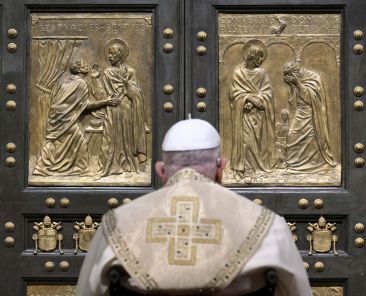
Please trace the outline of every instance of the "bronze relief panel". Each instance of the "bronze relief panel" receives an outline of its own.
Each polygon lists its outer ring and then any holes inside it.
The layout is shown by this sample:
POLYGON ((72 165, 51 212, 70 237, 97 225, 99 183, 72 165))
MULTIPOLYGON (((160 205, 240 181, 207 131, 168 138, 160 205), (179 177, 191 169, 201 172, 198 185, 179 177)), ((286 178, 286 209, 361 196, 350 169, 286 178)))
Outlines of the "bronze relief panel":
POLYGON ((44 285, 32 284, 28 284, 27 287, 27 296, 72 296, 76 295, 76 286, 74 285, 56 285, 48 284, 44 285))
POLYGON ((344 296, 343 287, 339 287, 335 286, 333 287, 312 287, 312 290, 313 296, 344 296))
POLYGON ((238 14, 220 13, 218 17, 219 39, 219 69, 220 131, 223 142, 223 153, 228 156, 229 162, 225 170, 223 183, 227 185, 246 186, 341 186, 341 117, 340 88, 340 35, 341 19, 340 14, 238 14))
POLYGON ((151 169, 152 141, 151 129, 152 125, 151 106, 153 87, 153 30, 151 13, 99 13, 95 14, 83 13, 53 14, 40 13, 31 15, 32 25, 30 51, 29 118, 29 184, 37 186, 147 186, 151 184, 151 169))

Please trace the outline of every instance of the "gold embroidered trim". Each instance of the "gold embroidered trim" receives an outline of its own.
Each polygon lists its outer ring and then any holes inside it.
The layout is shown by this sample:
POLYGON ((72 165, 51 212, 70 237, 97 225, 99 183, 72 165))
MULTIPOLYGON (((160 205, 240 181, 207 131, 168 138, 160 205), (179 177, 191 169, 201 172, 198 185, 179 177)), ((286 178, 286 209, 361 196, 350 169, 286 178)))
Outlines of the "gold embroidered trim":
POLYGON ((205 176, 190 168, 184 168, 186 169, 182 169, 177 172, 172 176, 169 179, 165 186, 170 186, 179 182, 183 180, 196 181, 200 181, 208 183, 214 183, 212 180, 205 176))
POLYGON ((250 231, 240 246, 235 252, 224 264, 224 267, 220 268, 216 274, 212 279, 206 286, 205 290, 211 292, 224 289, 236 276, 243 268, 245 265, 254 254, 257 250, 260 244, 264 238, 267 232, 270 227, 274 217, 274 213, 266 208, 262 208, 254 226, 250 231))
POLYGON ((178 196, 171 199, 171 217, 167 218, 149 218, 147 224, 146 243, 164 243, 168 242, 168 261, 170 265, 196 265, 197 261, 197 247, 195 244, 221 244, 221 221, 214 219, 198 219, 200 201, 198 197, 193 196, 178 196))
POLYGON ((112 210, 105 214, 102 222, 102 226, 103 232, 113 249, 115 253, 117 258, 129 275, 139 282, 145 290, 149 291, 156 290, 159 288, 157 283, 148 273, 144 272, 141 263, 128 246, 118 228, 116 225, 116 221, 114 211, 112 210))

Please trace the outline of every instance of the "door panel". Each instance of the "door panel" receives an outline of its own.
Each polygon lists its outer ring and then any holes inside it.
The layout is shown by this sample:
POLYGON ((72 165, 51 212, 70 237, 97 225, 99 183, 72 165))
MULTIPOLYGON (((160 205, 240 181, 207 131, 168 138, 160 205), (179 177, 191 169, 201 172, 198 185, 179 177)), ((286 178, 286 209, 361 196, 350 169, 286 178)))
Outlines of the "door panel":
MULTIPOLYGON (((159 157, 162 138, 168 127, 182 117, 183 107, 182 51, 181 4, 177 1, 88 1, 21 1, 1 1, 3 31, 1 40, 5 48, 2 52, 2 81, 1 136, 1 155, 4 164, 1 168, 1 224, 9 222, 2 232, 5 243, 1 246, 3 257, 0 270, 4 284, 0 289, 0 295, 32 295, 45 293, 71 295, 91 236, 97 227, 102 215, 110 208, 153 190, 159 186, 158 180, 151 172, 151 166, 159 157), (104 176, 96 175, 103 138, 108 135, 102 129, 115 133, 110 139, 115 142, 107 144, 107 148, 116 147, 122 155, 127 151, 133 155, 131 164, 135 169, 121 165, 122 171, 114 171, 110 165, 104 176), (138 112, 143 113, 146 122, 139 121, 129 126, 130 130, 141 123, 145 131, 143 142, 147 160, 138 161, 138 154, 117 146, 128 142, 116 139, 130 122, 121 123, 124 118, 132 122, 138 112), (121 75, 112 72, 109 81, 115 81, 113 86, 106 84, 107 71, 112 64, 108 51, 113 42, 121 45, 122 53, 126 56, 127 43, 129 51, 121 75), (113 97, 113 92, 109 87, 114 88, 116 94, 125 94, 120 97, 114 96, 124 107, 121 112, 107 115, 107 108, 94 108, 96 103, 113 97), (80 58, 89 66, 89 73, 83 76, 68 66, 73 65, 81 71, 80 58), (7 50, 10 43, 16 44, 16 51, 7 50), (138 105, 132 105, 127 97, 133 98, 138 105), (100 68, 99 82, 91 80, 96 77, 100 68), (130 83, 131 95, 124 83, 130 83), (105 126, 107 117, 110 121, 109 129, 105 126), (86 107, 87 101, 94 104, 86 107), (36 162, 40 170, 34 168, 36 162)), ((141 137, 130 142, 136 148, 141 137)), ((113 152, 107 151, 105 155, 108 159, 113 152)), ((130 140, 136 136, 129 133, 130 140)))
MULTIPOLYGON (((223 153, 231 162, 226 171, 225 186, 271 209, 285 217, 307 268, 315 295, 356 295, 365 288, 363 277, 365 270, 364 242, 365 206, 362 183, 365 176, 363 154, 364 136, 363 94, 365 71, 363 54, 365 22, 360 12, 366 10, 366 4, 356 0, 310 1, 279 0, 247 1, 223 0, 196 0, 80 1, 2 0, 0 4, 0 17, 2 21, 1 71, 0 148, 2 163, 0 167, 0 197, 2 236, 0 274, 4 284, 0 288, 0 295, 32 295, 48 293, 52 295, 72 295, 89 240, 103 214, 109 209, 162 186, 152 171, 154 162, 160 158, 160 147, 163 135, 172 124, 191 113, 192 117, 208 120, 218 128, 223 142, 223 153), (85 107, 83 96, 66 86, 72 85, 68 65, 81 56, 90 67, 90 71, 78 81, 93 103, 113 96, 108 87, 107 71, 112 63, 105 49, 113 38, 128 44, 126 79, 134 83, 136 93, 123 95, 141 99, 139 107, 126 101, 122 113, 130 109, 129 118, 142 110, 145 120, 144 135, 130 140, 131 146, 138 147, 138 138, 145 144, 147 160, 139 159, 137 147, 129 161, 117 162, 122 170, 105 169, 103 174, 98 174, 98 169, 103 167, 103 158, 111 159, 112 152, 102 153, 103 147, 110 148, 126 135, 112 135, 116 130, 127 131, 117 119, 104 122, 113 117, 106 108, 85 107), (230 92, 237 67, 243 63, 243 49, 253 43, 267 53, 259 67, 263 77, 267 76, 267 86, 272 92, 266 96, 267 110, 256 111, 230 92), (312 105, 284 80, 284 64, 298 61, 309 77, 309 85, 320 85, 312 105), (55 109, 68 118, 63 129, 56 124, 56 131, 64 131, 54 136, 51 123, 55 109), (67 109, 67 105, 57 106, 68 90, 81 105, 67 109), (328 151, 334 156, 332 165, 327 162, 326 149, 315 146, 328 131, 328 151), (305 159, 296 152, 305 147, 315 156, 316 162, 305 159), (268 162, 257 166, 260 153, 273 156, 268 162), (90 173, 84 174, 85 163, 89 164, 90 173), (323 119, 323 125, 313 122, 318 117, 323 119), (239 120, 234 129, 235 111, 239 120), (327 167, 323 170, 313 169, 318 165, 327 167), (290 170, 297 166, 303 171, 290 170), (244 151, 252 151, 251 158, 244 151), (263 134, 263 124, 268 126, 263 134)), ((257 83, 244 66, 237 78, 242 82, 235 90, 245 93, 245 84, 255 88, 257 83)), ((128 156, 127 148, 118 148, 122 156, 128 156)), ((127 86, 118 84, 119 91, 127 86)))
POLYGON ((363 231, 355 232, 356 223, 364 223, 361 184, 364 174, 361 144, 364 134, 358 127, 362 124, 362 78, 364 73, 361 67, 363 56, 360 49, 364 39, 359 39, 356 30, 363 30, 365 25, 357 12, 365 7, 356 1, 263 1, 190 1, 189 10, 194 12, 189 30, 192 44, 190 59, 199 66, 190 69, 191 78, 187 90, 194 99, 191 105, 194 115, 209 120, 218 127, 223 141, 223 151, 230 163, 226 170, 225 186, 266 206, 285 217, 302 256, 314 289, 314 295, 355 295, 363 289, 362 277, 365 259, 363 255, 363 231), (327 109, 327 115, 323 117, 326 127, 322 131, 329 134, 328 148, 332 150, 333 157, 332 170, 322 171, 314 170, 315 163, 327 162, 327 157, 323 156, 320 162, 303 158, 323 151, 318 146, 310 153, 306 141, 320 139, 316 129, 315 101, 306 103, 297 101, 296 105, 291 106, 291 99, 298 98, 290 84, 286 83, 283 68, 290 61, 299 63, 304 70, 300 79, 312 76, 311 80, 322 85, 324 96, 318 95, 317 102, 322 101, 321 97, 332 98, 321 109, 327 109), (248 69, 242 57, 247 55, 251 44, 263 49, 264 59, 257 70, 248 69), (246 98, 260 94, 260 105, 247 104, 246 98), (204 101, 209 112, 199 112, 196 104, 200 101, 204 101), (201 98, 195 94, 198 87, 206 88, 207 97, 201 98), (198 31, 205 31, 207 38, 203 41, 197 40, 198 31), (198 46, 206 46, 206 55, 198 55, 198 46), (205 11, 206 17, 198 17, 205 11))
POLYGON ((45 13, 40 12, 30 14, 32 25, 30 53, 29 110, 29 161, 28 184, 34 186, 151 186, 152 120, 151 114, 154 74, 153 59, 154 55, 152 12, 146 13, 123 12, 119 13, 45 13), (114 54, 118 54, 119 47, 128 61, 120 74, 131 84, 129 96, 118 96, 123 85, 123 79, 117 80, 118 73, 114 70, 114 54), (111 105, 88 110, 87 104, 83 102, 87 96, 88 85, 90 89, 89 95, 94 97, 96 102, 102 102, 108 97, 122 102, 117 106, 111 105), (83 70, 92 73, 76 79, 75 75, 69 78, 69 72, 77 69, 68 69, 69 62, 77 68, 82 60, 86 64, 83 70), (76 83, 80 83, 80 89, 74 90, 76 83), (69 109, 68 113, 59 111, 63 109, 69 109), (125 128, 131 122, 131 128, 125 128), (65 99, 67 93, 70 99, 65 99))

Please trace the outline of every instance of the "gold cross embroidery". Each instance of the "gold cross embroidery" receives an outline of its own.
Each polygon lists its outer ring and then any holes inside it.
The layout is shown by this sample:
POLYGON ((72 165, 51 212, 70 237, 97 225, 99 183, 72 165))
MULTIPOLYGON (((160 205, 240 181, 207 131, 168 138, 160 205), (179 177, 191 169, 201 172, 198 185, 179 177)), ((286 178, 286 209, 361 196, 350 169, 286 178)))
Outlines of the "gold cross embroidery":
POLYGON ((171 217, 167 218, 149 218, 147 222, 147 243, 163 243, 168 242, 169 246, 169 264, 174 265, 196 265, 196 260, 197 244, 217 244, 221 243, 221 221, 214 219, 198 219, 199 209, 199 197, 173 197, 171 203, 171 217))

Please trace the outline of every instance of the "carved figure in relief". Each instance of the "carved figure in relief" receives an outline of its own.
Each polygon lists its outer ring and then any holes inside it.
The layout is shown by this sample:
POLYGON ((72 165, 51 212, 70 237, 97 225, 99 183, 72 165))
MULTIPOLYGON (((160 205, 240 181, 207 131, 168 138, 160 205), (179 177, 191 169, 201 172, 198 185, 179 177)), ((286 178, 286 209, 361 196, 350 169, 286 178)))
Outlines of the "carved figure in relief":
POLYGON ((103 135, 101 147, 99 155, 99 177, 127 172, 139 172, 147 158, 146 134, 148 130, 146 126, 145 114, 142 91, 138 84, 135 70, 125 63, 129 50, 127 43, 120 39, 112 39, 107 44, 105 48, 105 54, 111 66, 100 73, 98 65, 94 65, 94 70, 92 76, 94 81, 93 84, 101 96, 117 99, 119 102, 117 108, 106 107, 103 122, 103 135))
POLYGON ((58 80, 52 90, 50 98, 50 108, 48 114, 46 133, 46 139, 33 172, 34 175, 48 176, 57 175, 81 175, 89 172, 89 161, 88 157, 87 144, 84 133, 79 124, 79 119, 82 113, 106 106, 115 106, 118 102, 116 99, 112 98, 98 102, 91 102, 89 99, 88 85, 83 77, 89 72, 88 67, 82 60, 77 58, 71 63, 69 68, 70 72, 66 74, 58 80))
POLYGON ((270 171, 275 166, 275 133, 274 110, 271 84, 265 71, 260 67, 266 57, 267 51, 265 46, 260 40, 250 40, 243 46, 243 53, 244 63, 236 67, 233 76, 230 91, 230 103, 232 115, 232 127, 233 135, 230 164, 230 168, 234 171, 234 175, 237 180, 270 171))
POLYGON ((283 69, 284 79, 290 88, 289 106, 296 112, 290 126, 287 141, 287 173, 312 173, 330 169, 336 166, 331 150, 329 137, 326 107, 326 99, 325 92, 321 78, 316 72, 304 68, 298 63, 289 63, 283 69))
POLYGON ((277 162, 276 167, 281 168, 285 168, 286 166, 286 153, 287 139, 289 128, 289 111, 286 109, 282 109, 280 113, 280 117, 281 121, 277 122, 276 125, 276 135, 277 137, 276 142, 277 158, 277 162))

